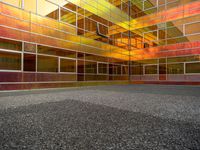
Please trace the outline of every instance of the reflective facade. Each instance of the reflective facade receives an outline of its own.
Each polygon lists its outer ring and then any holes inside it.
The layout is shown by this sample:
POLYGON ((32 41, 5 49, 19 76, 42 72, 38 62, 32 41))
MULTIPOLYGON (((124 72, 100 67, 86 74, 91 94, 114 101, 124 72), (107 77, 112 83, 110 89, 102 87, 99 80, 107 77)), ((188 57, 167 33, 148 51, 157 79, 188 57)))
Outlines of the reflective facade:
POLYGON ((181 84, 200 84, 200 0, 0 0, 0 90, 61 87, 94 83, 120 82, 145 83, 161 83, 166 84, 170 83, 181 84))

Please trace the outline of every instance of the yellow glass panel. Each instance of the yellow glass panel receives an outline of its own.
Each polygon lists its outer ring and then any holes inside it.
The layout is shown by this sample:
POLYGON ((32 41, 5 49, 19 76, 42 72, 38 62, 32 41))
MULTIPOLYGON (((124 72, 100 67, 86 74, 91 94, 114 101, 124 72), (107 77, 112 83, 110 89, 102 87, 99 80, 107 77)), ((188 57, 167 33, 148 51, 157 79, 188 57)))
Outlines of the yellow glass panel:
POLYGON ((64 59, 60 59, 60 72, 76 72, 76 60, 64 59))
POLYGON ((37 67, 39 72, 58 72, 58 58, 54 57, 44 56, 39 56, 41 55, 37 56, 37 61, 38 59, 37 64, 38 62, 37 67))
POLYGON ((185 30, 186 34, 191 34, 200 33, 200 22, 195 23, 188 24, 185 26, 185 30))

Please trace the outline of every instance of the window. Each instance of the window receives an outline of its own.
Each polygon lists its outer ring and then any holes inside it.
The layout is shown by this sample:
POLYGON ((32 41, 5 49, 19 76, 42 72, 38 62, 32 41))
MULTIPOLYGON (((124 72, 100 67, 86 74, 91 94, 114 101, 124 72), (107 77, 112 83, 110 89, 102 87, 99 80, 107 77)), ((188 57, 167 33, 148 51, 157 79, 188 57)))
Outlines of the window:
POLYGON ((195 56, 191 56, 179 57, 175 57, 167 58, 167 62, 169 63, 182 62, 195 61, 200 61, 200 56, 198 55, 193 55, 195 56))
POLYGON ((128 70, 128 66, 122 66, 122 74, 127 75, 129 71, 128 70))
POLYGON ((35 53, 36 51, 36 44, 26 43, 24 43, 24 51, 31 52, 35 53))
POLYGON ((159 63, 166 63, 166 58, 160 58, 159 61, 159 63))
POLYGON ((98 56, 90 54, 85 54, 85 59, 88 60, 97 60, 98 56))
POLYGON ((77 20, 77 27, 81 29, 84 29, 84 16, 80 15, 76 16, 78 17, 77 20))
POLYGON ((145 42, 144 44, 144 48, 149 48, 151 46, 149 44, 145 42))
POLYGON ((158 32, 157 30, 155 31, 144 32, 144 39, 151 41, 156 41, 157 40, 158 32))
POLYGON ((166 30, 164 29, 160 29, 158 32, 158 36, 159 40, 167 39, 166 38, 166 30))
POLYGON ((0 39, 0 49, 6 49, 11 50, 22 51, 22 43, 17 41, 10 40, 6 39, 0 39))
POLYGON ((191 34, 200 33, 200 27, 199 29, 200 25, 200 22, 198 22, 196 23, 186 24, 185 27, 185 33, 187 34, 191 34))
POLYGON ((108 72, 108 64, 102 63, 98 63, 98 73, 101 74, 107 74, 108 72))
POLYGON ((84 21, 85 25, 85 30, 87 31, 91 31, 95 32, 97 28, 97 23, 94 21, 88 18, 85 18, 85 23, 84 21))
POLYGON ((76 72, 76 60, 64 59, 60 59, 60 72, 76 72))
POLYGON ((144 0, 143 2, 143 6, 144 6, 143 10, 151 9, 155 7, 157 7, 157 0, 153 0, 149 1, 148 0, 144 0))
POLYGON ((77 56, 79 60, 80 59, 84 59, 85 58, 85 54, 83 53, 78 52, 77 56))
POLYGON ((186 73, 200 73, 200 62, 195 62, 197 63, 186 63, 186 73))
POLYGON ((178 27, 173 27, 167 28, 167 38, 171 38, 184 36, 183 35, 183 30, 182 26, 176 26, 178 27))
POLYGON ((21 54, 17 53, 4 52, 0 52, 0 69, 3 70, 21 70, 21 54))
POLYGON ((91 73, 96 74, 97 72, 97 63, 96 62, 92 62, 86 61, 85 64, 85 72, 87 73, 91 73))
POLYGON ((77 72, 80 73, 84 73, 84 69, 85 69, 84 65, 84 61, 80 60, 78 60, 77 63, 77 70, 78 68, 77 72))
POLYGON ((120 75, 121 73, 121 65, 113 65, 113 74, 117 74, 120 75))
POLYGON ((22 70, 27 71, 36 71, 36 55, 30 54, 24 54, 24 69, 22 70))
POLYGON ((60 56, 65 57, 76 58, 76 52, 69 51, 67 50, 61 49, 50 47, 43 46, 39 45, 38 48, 38 53, 52 55, 60 56))
POLYGON ((70 10, 75 11, 77 10, 77 6, 74 4, 70 2, 66 2, 67 4, 63 6, 66 8, 70 10))
POLYGON ((167 74, 184 74, 184 64, 182 63, 178 63, 180 64, 168 64, 167 67, 167 74))
POLYGON ((146 60, 138 61, 138 63, 145 64, 157 64, 158 60, 157 62, 157 59, 144 59, 146 60))
POLYGON ((73 12, 64 8, 60 8, 60 20, 67 23, 74 25, 76 25, 76 14, 73 12))
POLYGON ((159 64, 159 74, 166 74, 166 64, 159 64))
POLYGON ((38 56, 38 65, 37 63, 38 71, 41 72, 58 72, 58 58, 55 57, 45 56, 38 55, 37 58, 38 56))
POLYGON ((131 69, 131 74, 134 75, 143 75, 143 66, 133 66, 131 69))
POLYGON ((147 65, 149 66, 145 66, 145 74, 157 74, 158 73, 157 70, 157 65, 147 65))
POLYGON ((105 26, 99 23, 97 23, 97 35, 102 36, 100 37, 109 38, 107 37, 108 31, 108 27, 105 26))

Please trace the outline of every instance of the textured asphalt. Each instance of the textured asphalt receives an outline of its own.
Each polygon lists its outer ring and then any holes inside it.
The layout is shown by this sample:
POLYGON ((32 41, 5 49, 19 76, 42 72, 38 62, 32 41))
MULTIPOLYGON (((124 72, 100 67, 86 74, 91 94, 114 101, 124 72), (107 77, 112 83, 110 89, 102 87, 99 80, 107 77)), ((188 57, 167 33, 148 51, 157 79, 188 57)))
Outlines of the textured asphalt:
POLYGON ((200 150, 200 87, 196 86, 143 85, 121 85, 117 86, 103 86, 93 87, 71 88, 56 90, 52 90, 13 92, 6 92, 0 93, 0 150, 79 150, 146 150, 200 150))

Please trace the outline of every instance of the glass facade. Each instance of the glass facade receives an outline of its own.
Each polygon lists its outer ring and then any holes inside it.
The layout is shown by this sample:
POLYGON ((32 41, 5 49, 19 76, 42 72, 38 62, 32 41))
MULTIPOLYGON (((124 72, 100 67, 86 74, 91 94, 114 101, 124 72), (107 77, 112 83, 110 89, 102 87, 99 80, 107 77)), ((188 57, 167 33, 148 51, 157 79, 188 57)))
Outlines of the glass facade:
POLYGON ((0 0, 0 90, 58 87, 64 87, 73 83, 106 82, 119 82, 165 83, 200 84, 200 0, 92 0, 0 0))

